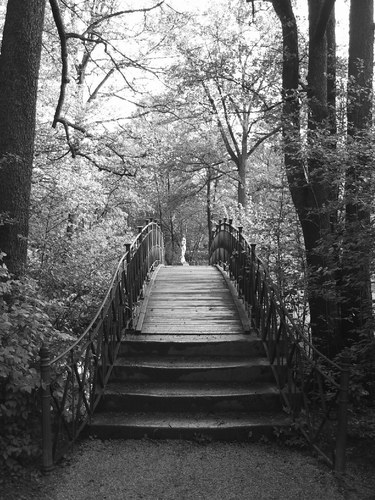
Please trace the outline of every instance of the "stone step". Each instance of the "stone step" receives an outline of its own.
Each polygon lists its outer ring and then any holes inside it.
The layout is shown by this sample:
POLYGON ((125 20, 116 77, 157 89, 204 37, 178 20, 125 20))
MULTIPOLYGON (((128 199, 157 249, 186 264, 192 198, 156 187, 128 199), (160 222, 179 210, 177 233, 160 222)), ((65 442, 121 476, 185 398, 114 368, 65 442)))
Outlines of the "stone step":
POLYGON ((89 431, 92 436, 104 439, 141 439, 145 437, 156 439, 193 439, 199 441, 214 439, 225 441, 243 441, 256 440, 266 437, 270 439, 274 438, 276 433, 283 429, 289 428, 291 424, 290 418, 282 412, 267 413, 261 412, 248 414, 243 412, 229 413, 196 413, 186 412, 182 413, 170 412, 156 412, 152 413, 130 412, 95 414, 89 426, 89 431))
POLYGON ((129 357, 119 357, 114 366, 112 374, 112 380, 124 380, 175 381, 273 381, 274 379, 272 371, 267 358, 252 358, 207 356, 203 357, 165 356, 144 356, 137 355, 129 357))
POLYGON ((120 382, 110 382, 104 392, 97 411, 126 411, 130 410, 147 411, 198 411, 202 410, 209 411, 281 411, 281 403, 280 396, 274 384, 263 382, 256 383, 230 382, 136 382, 124 381, 120 382))
POLYGON ((177 335, 169 334, 145 335, 139 334, 127 335, 120 347, 120 355, 134 354, 142 352, 148 354, 153 353, 163 355, 205 356, 206 355, 241 356, 251 357, 264 356, 264 348, 261 340, 254 334, 225 334, 221 335, 213 334, 199 334, 194 333, 177 335))

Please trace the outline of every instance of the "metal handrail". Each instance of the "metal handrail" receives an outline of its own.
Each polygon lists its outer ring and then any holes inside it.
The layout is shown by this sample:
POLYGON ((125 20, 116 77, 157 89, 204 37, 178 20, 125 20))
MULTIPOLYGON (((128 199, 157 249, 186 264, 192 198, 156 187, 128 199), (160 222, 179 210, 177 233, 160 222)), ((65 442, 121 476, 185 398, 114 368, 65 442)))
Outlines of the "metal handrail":
POLYGON ((234 281, 239 295, 243 300, 253 328, 262 339, 286 410, 293 418, 295 424, 315 450, 337 471, 343 471, 345 466, 345 456, 349 376, 349 368, 347 362, 340 366, 323 355, 314 345, 298 323, 289 313, 284 305, 277 287, 272 281, 265 265, 255 252, 256 245, 248 243, 242 232, 242 227, 234 228, 231 219, 218 222, 214 231, 210 251, 210 263, 222 266, 234 281), (321 444, 322 431, 330 426, 335 427, 335 441, 328 453, 321 444), (328 456, 331 451, 332 457, 328 456))
POLYGON ((89 421, 100 400, 111 373, 123 338, 126 332, 132 331, 136 323, 138 306, 143 294, 143 287, 155 267, 164 262, 164 249, 163 236, 159 225, 153 221, 146 221, 146 226, 137 228, 139 232, 132 244, 127 244, 125 253, 121 258, 112 278, 107 292, 97 312, 87 328, 69 347, 51 360, 48 346, 43 345, 40 350, 42 429, 43 452, 42 466, 43 472, 49 472, 67 448, 73 444, 89 421))

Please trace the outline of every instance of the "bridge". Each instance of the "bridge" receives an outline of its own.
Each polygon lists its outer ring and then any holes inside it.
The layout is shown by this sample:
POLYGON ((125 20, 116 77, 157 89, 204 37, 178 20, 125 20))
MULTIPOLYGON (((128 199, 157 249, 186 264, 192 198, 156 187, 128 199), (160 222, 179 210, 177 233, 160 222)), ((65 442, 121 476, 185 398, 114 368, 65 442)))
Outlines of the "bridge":
POLYGON ((289 434, 292 428, 299 432, 324 459, 338 471, 344 470, 347 416, 348 366, 337 366, 318 351, 284 306, 266 268, 239 228, 225 219, 216 226, 210 251, 210 266, 164 266, 162 231, 155 221, 147 221, 120 261, 101 306, 85 332, 59 356, 51 360, 46 344, 41 347, 43 470, 48 473, 63 452, 83 434, 104 438, 160 438, 250 440, 289 434))

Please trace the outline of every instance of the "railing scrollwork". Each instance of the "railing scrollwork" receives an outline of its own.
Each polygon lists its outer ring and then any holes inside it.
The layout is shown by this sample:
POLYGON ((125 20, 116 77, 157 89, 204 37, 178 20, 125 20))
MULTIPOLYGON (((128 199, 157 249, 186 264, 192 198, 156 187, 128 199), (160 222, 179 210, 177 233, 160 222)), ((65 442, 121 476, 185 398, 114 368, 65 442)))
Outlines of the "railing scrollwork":
POLYGON ((51 360, 48 346, 43 345, 40 352, 43 458, 42 468, 45 473, 51 470, 55 462, 78 437, 89 421, 99 402, 102 391, 96 390, 106 386, 122 340, 126 332, 132 331, 136 322, 139 301, 142 297, 144 285, 154 268, 163 263, 164 259, 163 237, 159 225, 152 221, 146 221, 145 227, 138 228, 139 233, 131 244, 126 245, 126 251, 120 260, 107 292, 96 314, 87 329, 63 352, 51 360))

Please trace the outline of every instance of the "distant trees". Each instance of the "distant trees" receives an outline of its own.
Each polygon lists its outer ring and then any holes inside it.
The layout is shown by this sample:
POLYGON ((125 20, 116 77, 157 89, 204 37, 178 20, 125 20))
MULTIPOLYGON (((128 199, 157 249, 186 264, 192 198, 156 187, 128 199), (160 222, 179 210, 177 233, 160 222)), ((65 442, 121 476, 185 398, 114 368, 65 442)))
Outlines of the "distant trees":
POLYGON ((184 100, 178 111, 182 120, 189 116, 210 123, 212 132, 219 134, 228 158, 236 171, 237 183, 237 203, 246 209, 251 188, 251 161, 260 146, 267 141, 279 131, 279 120, 274 118, 279 114, 280 100, 277 88, 279 78, 276 53, 275 32, 269 29, 267 9, 253 18, 245 3, 230 1, 190 23, 175 41, 177 63, 173 64, 169 73, 170 82, 178 89, 179 101, 184 100))

